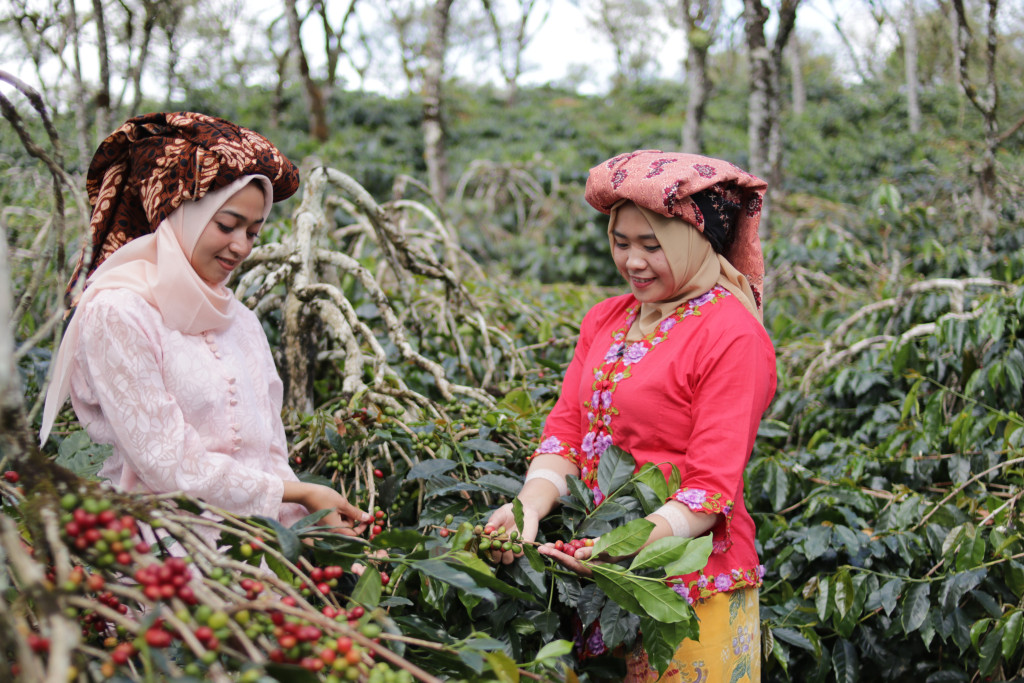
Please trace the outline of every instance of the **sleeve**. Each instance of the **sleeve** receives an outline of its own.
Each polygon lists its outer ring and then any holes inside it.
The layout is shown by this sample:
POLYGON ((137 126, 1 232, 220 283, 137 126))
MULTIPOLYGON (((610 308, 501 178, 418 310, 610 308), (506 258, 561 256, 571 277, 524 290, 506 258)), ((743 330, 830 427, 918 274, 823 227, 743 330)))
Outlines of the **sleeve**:
POLYGON ((76 361, 109 428, 115 450, 125 458, 125 464, 145 487, 156 492, 180 491, 240 515, 260 514, 277 518, 282 504, 283 484, 279 476, 244 466, 225 453, 208 451, 195 428, 186 421, 177 398, 166 389, 161 369, 162 350, 143 314, 94 301, 82 328, 76 361))
POLYGON ((670 499, 685 504, 691 511, 725 515, 728 525, 734 505, 742 495, 743 473, 750 456, 761 418, 775 391, 775 362, 770 342, 753 333, 738 335, 704 355, 697 368, 692 407, 692 426, 680 488, 670 499))
POLYGON ((563 379, 560 395, 545 422, 540 444, 531 457, 548 454, 560 455, 582 469, 583 464, 580 458, 581 445, 583 437, 583 424, 582 401, 580 397, 581 384, 584 379, 585 361, 598 326, 593 308, 584 318, 572 359, 563 379))

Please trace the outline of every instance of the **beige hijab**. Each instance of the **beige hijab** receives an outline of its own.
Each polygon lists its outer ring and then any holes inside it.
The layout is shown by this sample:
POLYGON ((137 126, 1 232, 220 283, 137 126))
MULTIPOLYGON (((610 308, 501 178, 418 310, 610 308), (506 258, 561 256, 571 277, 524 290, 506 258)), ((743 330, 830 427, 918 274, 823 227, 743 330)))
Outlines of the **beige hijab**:
MULTIPOLYGON (((251 182, 262 184, 265 200, 263 219, 269 214, 273 199, 273 190, 270 180, 262 175, 245 175, 219 189, 208 192, 198 201, 183 203, 162 221, 155 232, 136 238, 116 251, 100 265, 90 277, 76 309, 80 312, 98 292, 108 289, 127 289, 137 293, 158 310, 168 327, 189 334, 226 328, 232 321, 230 305, 234 295, 223 283, 211 285, 202 280, 191 265, 191 257, 200 236, 216 213, 233 195, 251 182)), ((71 319, 54 361, 55 371, 47 392, 40 432, 41 443, 45 443, 57 414, 69 394, 72 362, 80 335, 77 314, 71 319)))
POLYGON ((642 303, 640 313, 627 334, 627 340, 632 341, 642 338, 653 332, 662 321, 674 313, 677 308, 687 301, 703 294, 717 284, 723 287, 736 297, 758 321, 762 323, 762 316, 747 278, 743 275, 723 256, 716 253, 707 239, 697 228, 678 218, 668 218, 623 199, 611 208, 608 230, 610 245, 614 248, 613 231, 619 210, 628 202, 642 214, 652 229, 667 258, 675 284, 673 297, 662 302, 642 303))

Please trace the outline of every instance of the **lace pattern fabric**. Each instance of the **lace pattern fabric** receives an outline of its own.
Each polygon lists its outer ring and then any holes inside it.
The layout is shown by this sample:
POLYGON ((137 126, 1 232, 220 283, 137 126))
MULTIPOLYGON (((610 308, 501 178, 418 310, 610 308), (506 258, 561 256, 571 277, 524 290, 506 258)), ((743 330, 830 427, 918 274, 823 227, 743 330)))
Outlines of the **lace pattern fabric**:
POLYGON ((75 352, 71 381, 72 405, 93 441, 113 445, 113 453, 99 473, 126 491, 162 492, 180 491, 239 515, 266 515, 288 525, 307 513, 303 506, 282 503, 283 480, 298 480, 288 465, 285 436, 281 418, 282 388, 263 330, 253 314, 235 300, 234 323, 220 332, 189 335, 165 327, 158 311, 135 293, 125 290, 106 290, 76 313, 82 317, 81 341, 75 352))

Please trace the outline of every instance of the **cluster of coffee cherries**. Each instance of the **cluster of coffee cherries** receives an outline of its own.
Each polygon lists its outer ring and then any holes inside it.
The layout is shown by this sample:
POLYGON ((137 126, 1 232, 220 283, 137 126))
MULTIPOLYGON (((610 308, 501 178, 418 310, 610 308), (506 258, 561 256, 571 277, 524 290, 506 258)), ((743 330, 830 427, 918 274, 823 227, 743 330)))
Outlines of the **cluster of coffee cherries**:
MULTIPOLYGON (((372 540, 378 535, 383 532, 387 515, 379 506, 376 506, 373 513, 369 531, 369 539, 372 540)), ((380 470, 376 470, 376 472, 380 472, 380 470)))
POLYGON ((577 550, 584 547, 593 547, 595 542, 593 538, 586 538, 584 539, 575 539, 565 542, 558 540, 554 542, 554 548, 569 555, 574 555, 577 550))
POLYGON ((170 557, 162 562, 157 561, 140 568, 134 572, 133 578, 137 581, 146 597, 153 601, 168 600, 177 597, 188 605, 195 605, 198 601, 192 588, 189 584, 192 577, 187 563, 181 557, 170 557))
MULTIPOLYGON (((344 575, 344 569, 340 566, 333 565, 324 567, 314 567, 308 572, 310 578, 313 582, 316 591, 323 595, 329 594, 332 590, 338 586, 338 580, 344 575)), ((305 581, 297 578, 297 584, 300 591, 305 598, 312 594, 313 590, 305 581)))
POLYGON ((489 524, 485 526, 477 525, 473 528, 474 535, 479 537, 478 548, 479 552, 489 558, 492 552, 497 551, 501 552, 508 551, 518 554, 523 552, 519 530, 513 529, 510 533, 506 533, 506 529, 503 525, 496 528, 489 524))
POLYGON ((126 567, 133 563, 132 551, 141 554, 149 554, 150 546, 138 538, 138 526, 133 516, 126 514, 120 515, 112 507, 109 499, 92 496, 81 498, 76 493, 67 493, 60 500, 62 529, 69 544, 89 559, 90 563, 100 568, 110 567, 116 564, 126 567))
MULTIPOLYGON (((327 672, 325 680, 329 683, 338 683, 366 678, 369 674, 373 660, 373 652, 355 643, 351 637, 325 638, 322 629, 301 619, 276 610, 269 613, 272 629, 269 633, 275 638, 277 647, 267 652, 271 662, 296 664, 314 673, 327 672)), ((351 629, 357 630, 365 637, 379 643, 381 627, 375 623, 367 621, 361 622, 366 615, 365 609, 358 605, 345 609, 327 605, 321 611, 323 615, 338 622, 346 622, 351 629)), ((286 597, 281 599, 281 604, 291 606, 296 604, 293 598, 286 597)), ((387 665, 377 664, 389 669, 387 665)))

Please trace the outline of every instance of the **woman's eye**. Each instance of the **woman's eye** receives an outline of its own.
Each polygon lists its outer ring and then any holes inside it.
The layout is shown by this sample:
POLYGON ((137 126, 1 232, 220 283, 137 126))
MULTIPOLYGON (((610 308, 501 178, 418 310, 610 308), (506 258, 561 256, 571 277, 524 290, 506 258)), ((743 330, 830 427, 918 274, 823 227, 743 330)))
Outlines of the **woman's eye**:
POLYGON ((234 229, 233 225, 232 227, 219 222, 217 222, 218 229, 224 233, 227 234, 231 233, 234 229))
POLYGON ((646 246, 645 249, 647 252, 652 253, 657 251, 660 250, 660 245, 656 245, 658 246, 646 246))
POLYGON ((259 235, 259 233, 253 232, 248 232, 247 234, 249 238, 249 239, 254 241, 258 239, 259 235))
POLYGON ((628 244, 620 242, 615 242, 615 246, 620 249, 624 249, 628 247, 628 244))

